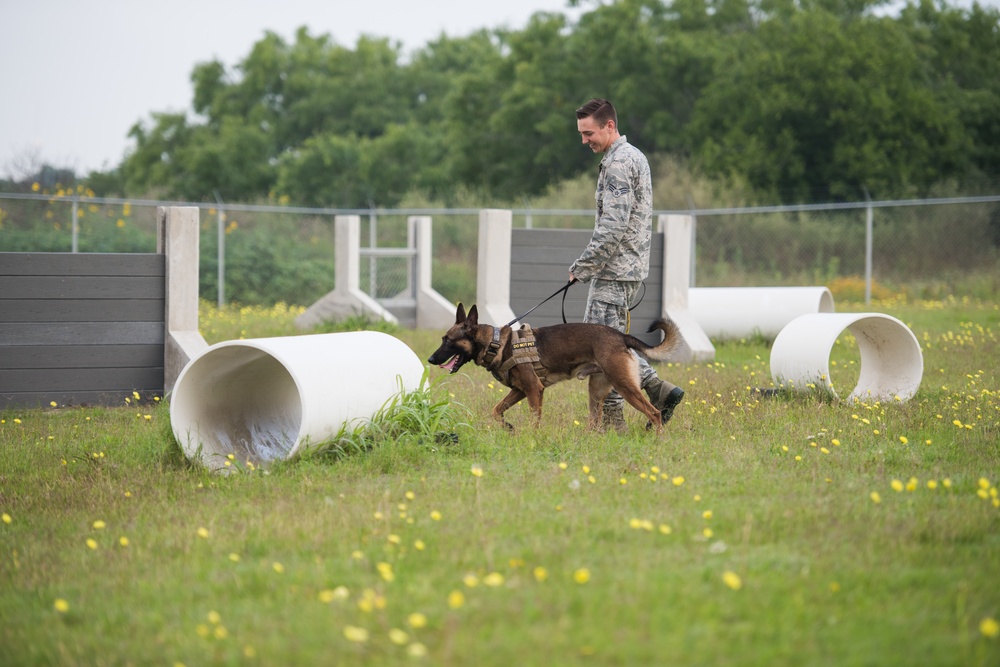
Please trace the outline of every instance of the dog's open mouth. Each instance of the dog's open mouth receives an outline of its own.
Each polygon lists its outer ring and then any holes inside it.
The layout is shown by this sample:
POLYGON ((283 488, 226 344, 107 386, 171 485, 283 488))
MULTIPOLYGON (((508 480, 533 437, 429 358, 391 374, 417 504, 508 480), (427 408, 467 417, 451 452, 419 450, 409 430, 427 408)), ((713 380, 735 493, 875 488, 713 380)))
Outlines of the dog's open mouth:
POLYGON ((443 364, 440 364, 440 367, 454 373, 464 364, 464 361, 461 354, 456 354, 443 364))

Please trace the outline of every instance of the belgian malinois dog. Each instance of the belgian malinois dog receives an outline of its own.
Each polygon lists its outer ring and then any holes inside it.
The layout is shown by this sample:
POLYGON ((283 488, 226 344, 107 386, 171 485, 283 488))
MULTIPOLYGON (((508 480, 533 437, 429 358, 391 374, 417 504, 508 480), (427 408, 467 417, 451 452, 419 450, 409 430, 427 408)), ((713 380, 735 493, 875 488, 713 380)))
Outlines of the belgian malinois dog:
POLYGON ((493 417, 509 429, 514 429, 503 417, 505 411, 527 397, 537 425, 541 418, 544 388, 571 378, 589 378, 589 427, 596 430, 600 426, 604 400, 612 389, 617 390, 628 403, 645 415, 659 433, 662 429, 661 414, 641 391, 638 359, 632 354, 633 350, 648 360, 665 361, 680 341, 679 329, 672 321, 659 319, 650 326, 649 332, 659 329, 665 337, 656 347, 604 325, 585 323, 562 324, 531 329, 512 330, 509 326, 497 327, 479 323, 477 307, 473 305, 467 315, 463 305, 458 304, 455 323, 443 336, 441 345, 427 361, 455 373, 470 360, 490 371, 498 381, 510 388, 510 392, 493 408, 493 417))

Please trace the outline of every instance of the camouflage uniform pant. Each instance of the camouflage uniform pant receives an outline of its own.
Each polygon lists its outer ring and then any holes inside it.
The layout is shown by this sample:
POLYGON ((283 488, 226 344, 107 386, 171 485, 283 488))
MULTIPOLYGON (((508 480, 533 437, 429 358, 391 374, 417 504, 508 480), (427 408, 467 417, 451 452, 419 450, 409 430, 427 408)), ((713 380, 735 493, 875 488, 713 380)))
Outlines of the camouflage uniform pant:
MULTIPOLYGON (((623 332, 627 332, 628 314, 628 307, 638 292, 641 283, 637 281, 609 281, 594 279, 591 283, 583 322, 603 324, 623 332)), ((639 360, 640 384, 644 387, 651 381, 657 379, 655 371, 645 359, 636 355, 639 360)), ((606 408, 623 405, 624 399, 616 391, 612 391, 605 401, 606 408)))

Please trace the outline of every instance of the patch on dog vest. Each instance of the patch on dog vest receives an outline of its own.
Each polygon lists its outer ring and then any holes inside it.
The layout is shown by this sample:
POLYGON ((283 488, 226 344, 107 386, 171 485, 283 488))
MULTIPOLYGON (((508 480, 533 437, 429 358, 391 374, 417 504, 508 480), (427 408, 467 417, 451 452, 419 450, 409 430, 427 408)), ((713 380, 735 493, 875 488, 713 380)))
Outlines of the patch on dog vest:
POLYGON ((496 379, 506 386, 510 386, 509 381, 510 371, 516 364, 531 363, 536 374, 540 379, 544 379, 546 372, 540 361, 536 345, 534 333, 529 325, 523 324, 520 329, 511 331, 511 340, 512 356, 503 363, 493 374, 496 379))

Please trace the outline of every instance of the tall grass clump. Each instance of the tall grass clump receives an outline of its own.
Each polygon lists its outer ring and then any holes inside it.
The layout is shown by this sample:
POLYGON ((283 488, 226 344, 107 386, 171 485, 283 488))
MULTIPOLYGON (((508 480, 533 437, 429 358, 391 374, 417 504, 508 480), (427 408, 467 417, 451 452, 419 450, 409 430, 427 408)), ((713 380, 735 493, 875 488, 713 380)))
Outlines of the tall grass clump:
POLYGON ((459 441, 459 431, 470 427, 463 419, 467 411, 444 391, 440 378, 432 383, 426 371, 419 387, 408 392, 402 388, 375 413, 370 420, 359 424, 346 424, 327 442, 318 445, 306 456, 326 461, 335 461, 349 455, 356 455, 382 447, 393 447, 447 445, 459 441))

